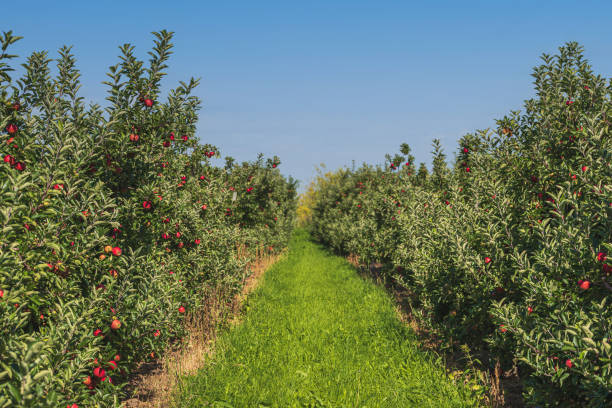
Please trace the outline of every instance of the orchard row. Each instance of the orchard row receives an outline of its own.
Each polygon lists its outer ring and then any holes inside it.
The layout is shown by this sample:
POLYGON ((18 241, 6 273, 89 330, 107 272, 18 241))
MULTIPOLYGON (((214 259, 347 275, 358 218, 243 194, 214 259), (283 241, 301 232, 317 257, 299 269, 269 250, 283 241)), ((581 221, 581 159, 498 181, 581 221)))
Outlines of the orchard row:
POLYGON ((380 262, 386 266, 386 274, 410 293, 412 310, 431 331, 444 339, 449 347, 467 344, 488 357, 492 368, 497 360, 507 372, 516 367, 523 382, 525 399, 530 405, 600 407, 612 405, 612 312, 609 305, 612 292, 612 140, 610 133, 612 110, 612 82, 592 73, 577 43, 567 43, 556 56, 543 55, 543 64, 534 69, 536 97, 527 101, 523 113, 513 112, 497 122, 498 128, 462 136, 450 169, 438 140, 434 141, 433 171, 429 172, 423 163, 417 170, 407 144, 402 146, 400 155, 388 156, 385 166, 364 166, 352 171, 346 169, 320 176, 308 192, 313 234, 340 253, 358 255, 362 263, 380 262))
POLYGON ((229 299, 241 288, 247 265, 258 249, 276 253, 286 245, 295 212, 296 183, 281 176, 277 157, 238 164, 228 157, 224 167, 213 166, 210 161, 220 155, 216 147, 198 142, 194 135, 200 101, 190 93, 199 81, 192 79, 169 92, 166 101, 161 101, 160 84, 170 54, 172 33, 158 32, 148 68, 135 57, 132 45, 121 46, 121 62, 109 68, 107 106, 87 105, 77 93, 80 85, 74 58, 66 46, 59 51, 55 76, 50 75, 52 61, 45 52, 34 52, 27 60, 21 80, 12 80, 8 47, 19 38, 8 32, 1 37, 3 52, 0 56, 0 214, 1 229, 0 246, 0 407, 39 407, 118 406, 131 371, 141 361, 156 358, 185 334, 183 319, 199 313, 213 292, 229 299))

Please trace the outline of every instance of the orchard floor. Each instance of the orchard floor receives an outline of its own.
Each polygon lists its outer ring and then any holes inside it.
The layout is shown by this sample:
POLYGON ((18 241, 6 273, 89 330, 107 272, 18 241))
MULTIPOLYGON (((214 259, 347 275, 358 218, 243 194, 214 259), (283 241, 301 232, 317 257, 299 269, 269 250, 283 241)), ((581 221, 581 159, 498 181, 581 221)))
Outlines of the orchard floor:
POLYGON ((472 407, 477 405, 466 388, 452 383, 445 374, 442 363, 434 357, 419 350, 415 336, 397 317, 392 299, 379 287, 361 278, 350 264, 342 258, 332 255, 313 242, 304 230, 296 230, 290 245, 288 255, 266 271, 260 286, 246 301, 240 323, 226 330, 217 340, 214 353, 204 368, 194 375, 181 378, 173 403, 177 407, 394 407, 472 407))

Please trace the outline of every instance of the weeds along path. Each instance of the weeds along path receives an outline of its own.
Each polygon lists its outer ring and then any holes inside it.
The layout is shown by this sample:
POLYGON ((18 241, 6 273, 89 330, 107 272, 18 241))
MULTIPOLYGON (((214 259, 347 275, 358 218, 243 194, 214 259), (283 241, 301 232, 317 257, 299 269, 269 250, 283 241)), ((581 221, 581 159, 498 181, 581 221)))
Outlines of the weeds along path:
POLYGON ((467 407, 476 405, 467 390, 451 382, 445 375, 441 363, 419 351, 413 334, 397 318, 391 298, 380 288, 360 278, 353 267, 342 258, 331 255, 313 242, 305 231, 297 230, 292 239, 288 255, 266 272, 260 286, 246 301, 242 322, 228 330, 218 338, 214 355, 202 370, 195 375, 183 378, 174 403, 181 407, 417 407, 467 407))

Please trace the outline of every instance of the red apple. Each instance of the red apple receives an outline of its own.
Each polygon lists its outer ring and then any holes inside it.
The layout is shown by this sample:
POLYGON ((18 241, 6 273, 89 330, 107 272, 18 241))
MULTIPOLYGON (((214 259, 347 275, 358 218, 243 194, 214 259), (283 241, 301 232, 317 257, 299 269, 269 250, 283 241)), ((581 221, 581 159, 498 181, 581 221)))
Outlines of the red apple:
POLYGON ((117 367, 117 365, 115 361, 112 360, 108 362, 108 365, 111 371, 116 369, 117 367))
POLYGON ((570 369, 573 367, 572 361, 569 359, 567 359, 565 363, 566 367, 570 369))
POLYGON ((99 329, 95 329, 93 333, 93 335, 97 337, 98 336, 102 334, 102 331, 99 329))
POLYGON ((18 131, 18 127, 14 124, 9 124, 8 126, 7 124, 6 130, 10 135, 14 134, 18 131))
POLYGON ((110 327, 112 328, 110 329, 116 330, 120 328, 121 327, 121 323, 118 319, 114 319, 111 323, 110 327))
POLYGON ((117 247, 113 247, 112 252, 112 254, 116 256, 120 256, 122 253, 122 252, 121 248, 117 247))
POLYGON ((185 308, 182 306, 181 305, 178 309, 179 313, 185 313, 185 308))
POLYGON ((136 134, 133 133, 129 135, 129 137, 130 141, 135 142, 137 142, 139 140, 139 136, 140 135, 136 134))
POLYGON ((147 98, 145 100, 144 98, 144 103, 146 107, 152 107, 153 105, 153 101, 151 99, 147 98))
POLYGON ((106 375, 106 373, 104 369, 100 367, 95 367, 93 371, 94 376, 98 377, 99 378, 104 378, 106 375))
POLYGON ((591 285, 590 281, 586 280, 580 280, 578 281, 578 285, 582 290, 586 290, 589 289, 590 285, 591 285))
POLYGON ((489 264, 491 262, 491 258, 487 257, 485 257, 484 260, 485 264, 489 264))

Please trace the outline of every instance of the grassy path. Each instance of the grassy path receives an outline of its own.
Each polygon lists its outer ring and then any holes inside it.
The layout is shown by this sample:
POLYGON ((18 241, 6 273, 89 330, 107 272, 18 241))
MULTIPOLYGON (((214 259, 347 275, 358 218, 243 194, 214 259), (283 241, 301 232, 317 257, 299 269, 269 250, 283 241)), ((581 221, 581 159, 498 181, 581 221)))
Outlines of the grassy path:
POLYGON ((215 354, 205 368, 196 375, 184 378, 181 392, 177 396, 176 405, 182 407, 389 407, 460 407, 475 406, 465 390, 452 384, 434 360, 417 350, 414 336, 396 317, 391 299, 379 288, 363 280, 344 259, 330 255, 310 240, 307 233, 298 229, 291 241, 289 255, 267 271, 261 285, 248 299, 243 322, 221 335, 217 341, 215 354))

